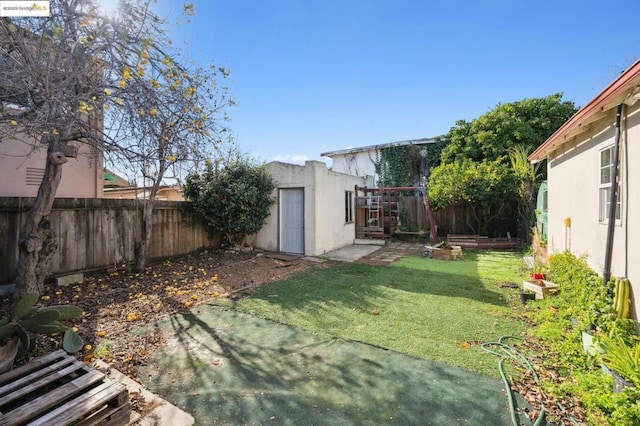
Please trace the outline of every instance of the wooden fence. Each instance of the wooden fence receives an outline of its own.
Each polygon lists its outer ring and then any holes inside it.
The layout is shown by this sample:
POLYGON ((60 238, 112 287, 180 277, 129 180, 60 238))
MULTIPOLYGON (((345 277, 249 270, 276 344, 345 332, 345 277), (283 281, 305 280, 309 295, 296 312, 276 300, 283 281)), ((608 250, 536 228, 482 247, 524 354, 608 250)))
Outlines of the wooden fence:
MULTIPOLYGON (((471 210, 467 207, 455 206, 450 206, 446 208, 438 210, 434 210, 434 219, 438 229, 439 236, 446 236, 446 234, 476 234, 480 233, 493 237, 506 237, 508 231, 513 237, 517 236, 516 229, 515 215, 510 210, 501 216, 495 218, 488 224, 487 229, 478 230, 476 221, 471 210)), ((399 202, 399 215, 401 222, 401 229, 413 230, 428 229, 429 225, 425 209, 423 203, 422 196, 402 196, 399 202)))
MULTIPOLYGON (((58 249, 51 262, 50 268, 53 275, 58 274, 109 267, 135 261, 135 246, 141 235, 142 202, 138 200, 100 199, 56 199, 50 217, 50 222, 56 233, 58 241, 58 249)), ((206 225, 200 221, 190 209, 188 203, 159 201, 155 205, 153 216, 153 228, 150 250, 150 259, 167 257, 191 253, 203 247, 217 246, 219 239, 210 239, 206 225)), ((26 216, 34 198, 0 197, 0 283, 8 282, 15 278, 18 255, 19 242, 26 216)))

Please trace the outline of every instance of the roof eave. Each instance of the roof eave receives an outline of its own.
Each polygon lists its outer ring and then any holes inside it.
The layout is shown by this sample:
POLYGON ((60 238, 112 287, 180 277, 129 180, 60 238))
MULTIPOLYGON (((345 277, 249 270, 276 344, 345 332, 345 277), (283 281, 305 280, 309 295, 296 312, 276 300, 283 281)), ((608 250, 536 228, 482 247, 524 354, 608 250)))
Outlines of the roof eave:
POLYGON ((383 144, 371 145, 362 147, 358 147, 350 148, 322 153, 319 155, 323 156, 330 157, 337 155, 343 155, 352 153, 363 152, 377 149, 381 149, 398 146, 418 145, 422 145, 436 143, 438 138, 425 138, 392 142, 383 144))
POLYGON ((595 121, 603 116, 609 110, 622 103, 626 102, 640 93, 640 60, 638 60, 626 70, 607 87, 583 107, 566 122, 530 155, 527 159, 532 163, 537 163, 547 158, 549 154, 571 140, 575 136, 581 132, 582 128, 586 129, 586 125, 595 121))

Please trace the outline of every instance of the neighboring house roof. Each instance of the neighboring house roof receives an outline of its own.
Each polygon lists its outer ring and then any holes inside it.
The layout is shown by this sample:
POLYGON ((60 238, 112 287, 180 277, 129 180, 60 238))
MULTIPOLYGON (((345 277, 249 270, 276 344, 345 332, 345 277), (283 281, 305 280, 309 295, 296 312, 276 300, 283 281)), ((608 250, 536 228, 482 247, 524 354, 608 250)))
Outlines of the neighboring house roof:
POLYGON ((640 98, 640 59, 626 70, 608 86, 575 114, 566 122, 527 158, 533 163, 544 160, 554 151, 566 144, 572 142, 576 136, 588 130, 591 124, 605 117, 611 109, 622 103, 632 104, 640 98))
POLYGON ((399 146, 418 145, 422 145, 429 144, 437 142, 437 138, 420 138, 422 139, 417 139, 393 142, 382 144, 359 147, 349 148, 341 150, 325 152, 320 154, 322 156, 330 157, 338 155, 342 155, 370 151, 399 146))
POLYGON ((105 168, 104 171, 104 188, 130 188, 131 184, 123 178, 119 176, 115 173, 105 168))
MULTIPOLYGON (((151 188, 152 187, 125 187, 121 188, 105 188, 103 192, 103 197, 107 198, 140 199, 144 199, 148 198, 151 188)), ((176 185, 164 185, 160 186, 156 195, 156 200, 184 200, 180 187, 176 185)))

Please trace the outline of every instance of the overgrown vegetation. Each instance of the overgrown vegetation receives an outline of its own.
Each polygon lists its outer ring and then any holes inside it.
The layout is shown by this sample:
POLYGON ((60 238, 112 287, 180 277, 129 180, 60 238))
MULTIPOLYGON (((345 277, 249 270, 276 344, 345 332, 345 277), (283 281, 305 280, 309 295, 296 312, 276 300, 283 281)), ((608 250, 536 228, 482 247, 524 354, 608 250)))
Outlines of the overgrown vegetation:
POLYGON ((378 184, 387 187, 420 186, 420 178, 426 174, 425 163, 426 152, 418 146, 408 145, 410 146, 396 146, 384 148, 376 152, 376 158, 374 162, 376 172, 378 176, 378 184))
POLYGON ((516 202, 518 218, 520 228, 518 231, 518 235, 529 236, 529 230, 533 227, 536 222, 536 198, 542 175, 539 172, 540 163, 534 165, 529 162, 527 158, 529 153, 526 147, 522 145, 518 145, 509 149, 508 154, 511 166, 516 182, 516 202))
MULTIPOLYGON (((560 292, 555 296, 535 304, 535 308, 527 312, 527 317, 534 327, 528 329, 528 334, 541 345, 535 352, 529 354, 544 369, 553 373, 542 376, 543 391, 556 398, 582 401, 588 424, 640 425, 640 382, 616 394, 612 390, 612 378, 604 373, 600 366, 601 359, 599 355, 586 355, 582 347, 581 340, 582 332, 588 330, 592 323, 596 328, 596 343, 599 335, 625 345, 636 338, 633 320, 618 318, 613 307, 613 281, 604 286, 600 277, 589 268, 584 258, 578 258, 567 252, 551 256, 547 277, 560 286, 560 292)), ((637 380, 636 374, 626 380, 637 380)))
POLYGON ((469 229, 475 234, 487 235, 492 233, 491 228, 497 218, 505 215, 514 208, 515 191, 516 186, 514 177, 507 165, 497 161, 485 161, 479 162, 462 161, 440 165, 434 170, 429 181, 428 194, 431 206, 436 209, 441 209, 450 205, 467 207, 473 220, 466 223, 469 229))
POLYGON ((202 174, 196 173, 188 176, 183 191, 185 198, 193 202, 195 209, 206 221, 210 229, 221 234, 225 243, 234 245, 241 243, 245 236, 259 232, 270 213, 270 209, 275 200, 271 195, 276 186, 276 182, 263 166, 250 159, 240 157, 221 167, 208 166, 206 171, 202 174))
POLYGON ((497 236, 505 221, 501 218, 501 214, 517 217, 518 223, 509 224, 511 233, 527 240, 533 220, 532 203, 540 179, 544 178, 544 170, 540 176, 526 160, 527 155, 536 147, 542 143, 569 118, 576 112, 574 102, 562 101, 561 93, 541 98, 536 98, 498 105, 491 111, 469 122, 460 120, 434 148, 435 152, 441 152, 436 165, 430 157, 430 166, 434 166, 429 181, 429 200, 437 208, 448 206, 460 206, 469 208, 472 216, 476 217, 475 223, 468 222, 468 231, 497 236), (481 222, 478 210, 484 210, 481 222), (456 190, 447 190, 453 183, 456 190))

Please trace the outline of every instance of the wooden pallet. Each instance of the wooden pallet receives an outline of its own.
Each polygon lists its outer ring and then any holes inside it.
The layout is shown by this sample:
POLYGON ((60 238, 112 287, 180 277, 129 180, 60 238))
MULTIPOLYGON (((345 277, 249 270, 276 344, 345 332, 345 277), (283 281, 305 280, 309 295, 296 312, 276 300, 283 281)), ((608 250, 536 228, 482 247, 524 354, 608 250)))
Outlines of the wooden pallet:
POLYGON ((0 426, 17 425, 67 425, 71 423, 84 426, 93 425, 128 425, 130 416, 130 406, 126 387, 105 377, 105 375, 59 350, 36 359, 7 373, 0 375, 0 426))
POLYGON ((515 249, 521 246, 522 244, 521 240, 510 238, 490 238, 485 236, 475 235, 449 234, 447 236, 447 243, 451 245, 459 246, 463 248, 490 249, 502 249, 506 250, 515 249))

